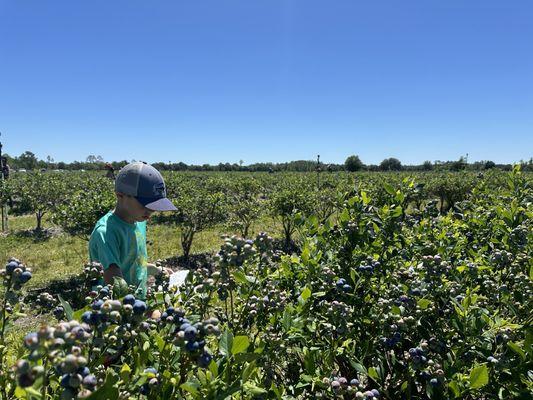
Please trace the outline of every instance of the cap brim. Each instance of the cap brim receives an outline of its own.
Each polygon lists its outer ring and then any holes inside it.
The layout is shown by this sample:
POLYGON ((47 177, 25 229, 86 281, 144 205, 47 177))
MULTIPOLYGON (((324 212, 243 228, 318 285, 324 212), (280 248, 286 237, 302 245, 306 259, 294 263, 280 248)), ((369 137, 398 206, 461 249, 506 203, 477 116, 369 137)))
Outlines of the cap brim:
POLYGON ((143 202, 147 199, 137 198, 145 207, 153 211, 177 211, 177 209, 168 198, 161 198, 155 201, 145 203, 143 202))

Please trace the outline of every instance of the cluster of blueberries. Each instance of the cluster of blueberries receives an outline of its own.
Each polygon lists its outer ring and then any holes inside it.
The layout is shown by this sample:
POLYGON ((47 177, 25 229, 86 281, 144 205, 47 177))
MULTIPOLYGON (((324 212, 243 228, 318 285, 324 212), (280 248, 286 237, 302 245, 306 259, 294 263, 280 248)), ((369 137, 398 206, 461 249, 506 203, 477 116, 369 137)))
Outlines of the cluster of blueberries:
POLYGON ((167 323, 170 316, 176 327, 175 332, 174 344, 182 347, 191 355, 196 357, 196 361, 199 367, 205 368, 211 363, 212 356, 205 347, 206 341, 205 339, 207 335, 218 335, 220 332, 218 325, 219 321, 215 318, 210 318, 202 322, 193 323, 184 317, 183 310, 175 311, 171 306, 162 314, 162 318, 167 313, 167 323))
POLYGON ((19 260, 15 258, 10 258, 6 264, 5 269, 0 272, 6 282, 4 282, 6 287, 10 287, 11 284, 13 290, 20 290, 23 284, 27 283, 32 277, 31 270, 28 268, 19 260))
POLYGON ((85 357, 68 354, 60 364, 56 367, 56 371, 62 375, 60 382, 60 384, 63 388, 62 398, 73 399, 77 397, 82 398, 86 397, 92 393, 95 389, 97 384, 97 378, 92 374, 86 365, 87 361, 85 357))
MULTIPOLYGON (((96 387, 97 383, 96 377, 90 373, 87 363, 87 359, 81 355, 82 351, 80 345, 87 342, 92 336, 90 327, 86 324, 73 320, 68 322, 61 322, 56 327, 42 326, 39 331, 27 334, 24 339, 24 345, 30 351, 29 360, 36 361, 46 355, 51 361, 57 374, 61 376, 60 383, 63 388, 61 399, 83 398, 89 396, 96 387)), ((37 377, 44 374, 44 367, 38 365, 31 368, 28 360, 19 360, 16 364, 17 381, 21 387, 28 387, 32 385, 37 377)))
POLYGON ((335 377, 332 379, 324 378, 324 383, 329 383, 333 391, 336 392, 346 391, 352 393, 356 399, 377 399, 381 396, 377 389, 368 390, 363 392, 357 389, 362 387, 358 379, 354 378, 349 381, 344 377, 335 377))
MULTIPOLYGON (((124 297, 123 301, 107 299, 108 300, 96 299, 91 306, 93 311, 87 311, 83 313, 81 318, 83 322, 94 327, 98 330, 103 331, 112 323, 118 324, 124 319, 131 317, 135 320, 139 320, 147 310, 147 306, 145 302, 134 297, 133 295, 129 294, 124 297)), ((100 294, 105 295, 110 290, 106 287, 100 290, 100 294)))
POLYGON ((343 278, 341 278, 337 280, 336 284, 335 284, 338 289, 343 291, 343 292, 347 293, 352 291, 352 286, 348 284, 346 280, 343 278))
POLYGON ((365 274, 371 274, 375 271, 374 270, 380 267, 380 262, 375 260, 371 260, 367 264, 363 264, 361 265, 357 268, 358 272, 365 274))
POLYGON ((415 348, 410 348, 408 351, 410 359, 413 363, 415 367, 416 368, 420 368, 424 366, 427 362, 427 358, 423 349, 419 347, 415 348))

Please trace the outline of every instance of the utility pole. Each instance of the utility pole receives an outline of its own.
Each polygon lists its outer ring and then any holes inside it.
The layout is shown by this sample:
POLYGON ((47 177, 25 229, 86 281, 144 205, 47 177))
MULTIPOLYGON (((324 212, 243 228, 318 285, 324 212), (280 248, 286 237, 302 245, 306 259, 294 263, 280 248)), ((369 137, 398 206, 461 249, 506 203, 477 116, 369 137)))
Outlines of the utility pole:
MULTIPOLYGON (((8 229, 7 210, 7 205, 6 205, 3 200, 0 205, 1 211, 1 222, 2 232, 4 232, 8 229)), ((0 165, 1 169, 0 174, 0 180, 4 181, 4 163, 2 160, 2 148, 3 146, 1 140, 0 143, 0 165)), ((3 185, 2 186, 2 190, 4 190, 3 185)), ((0 135, 1 137, 1 133, 0 131, 0 135)), ((7 164, 7 159, 6 162, 7 164)))
POLYGON ((319 191, 320 189, 320 155, 317 155, 317 168, 316 166, 317 174, 317 187, 319 191))

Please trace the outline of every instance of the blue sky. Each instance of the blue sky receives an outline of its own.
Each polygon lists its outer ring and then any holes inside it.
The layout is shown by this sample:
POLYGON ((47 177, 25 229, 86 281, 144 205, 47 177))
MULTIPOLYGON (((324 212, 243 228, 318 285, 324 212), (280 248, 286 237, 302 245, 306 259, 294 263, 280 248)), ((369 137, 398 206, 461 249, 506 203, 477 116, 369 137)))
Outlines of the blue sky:
POLYGON ((4 150, 14 156, 31 149, 40 159, 50 155, 57 161, 83 160, 91 153, 110 160, 182 161, 188 163, 251 162, 314 159, 318 153, 325 162, 343 162, 349 154, 358 154, 364 163, 378 163, 385 157, 395 156, 407 165, 428 160, 452 160, 468 153, 470 161, 491 159, 497 162, 512 162, 533 157, 533 1, 452 0, 382 1, 253 0, 149 1, 130 0, 54 1, 0 0, 0 128, 4 150))

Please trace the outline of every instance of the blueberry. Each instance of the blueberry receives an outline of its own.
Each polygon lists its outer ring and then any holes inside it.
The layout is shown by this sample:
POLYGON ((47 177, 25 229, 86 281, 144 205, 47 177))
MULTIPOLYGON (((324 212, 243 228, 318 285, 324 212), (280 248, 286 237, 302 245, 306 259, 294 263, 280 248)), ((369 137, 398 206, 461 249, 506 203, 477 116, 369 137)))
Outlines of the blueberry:
POLYGON ((174 315, 175 311, 174 307, 171 306, 167 308, 165 312, 169 315, 174 315))
POLYGON ((203 368, 209 367, 208 366, 212 359, 212 358, 211 354, 207 353, 204 353, 200 355, 198 359, 198 365, 203 368))
POLYGON ((87 311, 83 313, 81 318, 82 322, 89 324, 91 323, 91 319, 92 313, 91 311, 87 311))
POLYGON ((152 374, 157 375, 157 370, 155 368, 151 367, 147 368, 144 371, 145 374, 151 373, 152 374))
POLYGON ((372 389, 371 391, 373 394, 375 398, 379 397, 380 394, 378 390, 376 389, 372 389))
POLYGON ((127 304, 134 305, 134 304, 136 301, 135 297, 131 294, 129 294, 125 296, 123 300, 123 304, 127 304))
POLYGON ((32 276, 31 272, 27 271, 23 271, 19 279, 21 283, 25 283, 30 280, 32 276))
POLYGON ((141 315, 145 313, 147 309, 146 303, 140 300, 135 300, 134 304, 133 305, 133 311, 135 315, 141 315))
POLYGON ((195 339, 197 333, 197 329, 195 327, 191 326, 190 326, 185 329, 184 331, 185 335, 185 339, 190 341, 195 339))
POLYGON ((104 303, 105 302, 101 299, 99 299, 94 302, 93 302, 92 306, 93 310, 97 311, 101 309, 101 308, 104 303))
POLYGON ((97 384, 97 380, 95 376, 93 375, 88 375, 84 377, 83 382, 83 386, 87 387, 88 388, 94 388, 97 384))
POLYGON ((186 345, 186 350, 190 352, 192 352, 197 351, 200 347, 198 342, 194 341, 188 341, 186 345))
POLYGON ((66 374, 64 376, 63 374, 61 381, 60 380, 60 385, 65 388, 69 387, 70 374, 66 374))
POLYGON ((24 339, 24 343, 27 348, 31 350, 36 348, 38 345, 38 336, 36 332, 32 332, 28 334, 27 334, 24 339))
POLYGON ((59 319, 63 316, 64 312, 64 311, 63 307, 59 306, 57 307, 55 307, 53 311, 53 315, 58 319, 59 319))
POLYGON ((8 274, 12 274, 15 269, 19 267, 19 264, 17 262, 11 261, 6 266, 6 271, 8 274))
POLYGON ((342 290, 347 293, 348 291, 349 293, 352 289, 352 288, 349 284, 345 284, 342 286, 342 290))
POLYGON ((184 331, 190 327, 191 327, 191 324, 187 322, 185 322, 180 326, 179 330, 184 331))
POLYGON ((29 374, 20 374, 18 378, 18 383, 20 387, 27 387, 32 386, 34 382, 34 378, 29 374))
POLYGON ((341 278, 337 281, 336 286, 341 287, 346 284, 346 280, 343 278, 341 278))
POLYGON ((90 371, 88 367, 80 367, 77 372, 83 377, 85 378, 86 377, 90 374, 90 371))
POLYGON ((436 386, 440 385, 439 384, 439 383, 438 379, 434 378, 433 377, 430 381, 430 384, 435 387, 436 386))
POLYGON ((359 383, 358 379, 351 379, 349 383, 352 386, 358 386, 359 384, 359 383))

